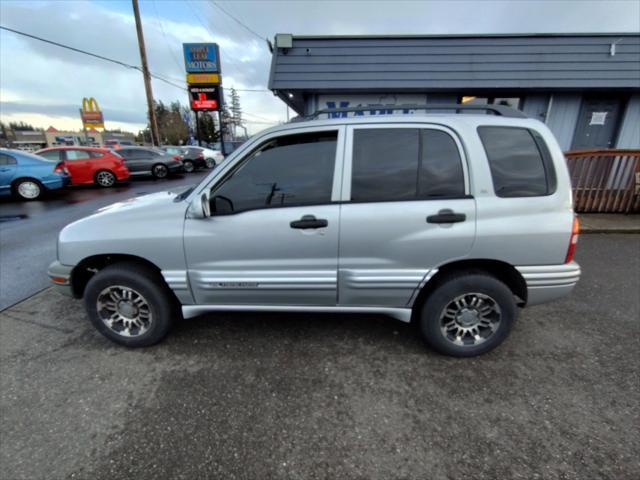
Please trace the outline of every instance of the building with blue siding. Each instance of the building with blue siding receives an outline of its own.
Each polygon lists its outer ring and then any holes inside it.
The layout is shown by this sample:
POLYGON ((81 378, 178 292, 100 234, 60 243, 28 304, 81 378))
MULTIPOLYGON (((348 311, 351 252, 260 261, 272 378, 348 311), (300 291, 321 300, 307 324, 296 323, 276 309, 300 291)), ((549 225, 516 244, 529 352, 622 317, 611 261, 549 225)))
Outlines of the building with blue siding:
POLYGON ((383 106, 407 104, 496 103, 510 105, 547 124, 565 151, 596 148, 640 148, 640 34, 602 34, 379 36, 295 36, 287 34, 276 35, 268 87, 301 116, 326 108, 372 106, 364 114, 373 115, 388 114, 383 106))

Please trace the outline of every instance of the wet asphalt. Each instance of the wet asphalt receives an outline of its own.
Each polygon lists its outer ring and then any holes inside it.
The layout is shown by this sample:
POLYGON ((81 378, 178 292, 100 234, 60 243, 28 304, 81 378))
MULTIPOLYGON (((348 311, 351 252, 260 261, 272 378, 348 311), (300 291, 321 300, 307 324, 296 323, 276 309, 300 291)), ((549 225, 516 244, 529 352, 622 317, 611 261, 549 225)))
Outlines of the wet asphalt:
POLYGON ((0 314, 0 477, 8 479, 402 479, 640 479, 640 235, 590 235, 581 236, 577 257, 584 274, 572 295, 555 303, 528 308, 522 311, 508 340, 496 350, 475 359, 449 359, 426 349, 411 326, 383 317, 355 315, 263 314, 208 315, 179 323, 164 342, 148 349, 128 350, 110 343, 91 328, 80 303, 48 289, 0 314))
POLYGON ((149 176, 117 184, 114 188, 104 189, 94 186, 73 186, 49 192, 42 200, 27 202, 14 198, 0 197, 0 310, 4 309, 50 285, 45 271, 56 256, 56 241, 58 233, 65 225, 94 212, 101 207, 135 196, 191 185, 198 182, 208 171, 200 170, 191 174, 173 176, 165 180, 155 180, 149 176))

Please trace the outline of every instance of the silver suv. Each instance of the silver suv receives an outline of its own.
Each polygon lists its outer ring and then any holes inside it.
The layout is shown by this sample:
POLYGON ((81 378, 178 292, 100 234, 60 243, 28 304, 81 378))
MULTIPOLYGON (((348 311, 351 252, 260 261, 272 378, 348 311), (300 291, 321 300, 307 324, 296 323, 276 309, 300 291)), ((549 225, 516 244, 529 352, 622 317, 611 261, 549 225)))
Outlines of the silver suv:
POLYGON ((117 203, 63 228, 58 239, 58 259, 49 268, 50 279, 64 292, 84 300, 90 320, 103 335, 120 344, 132 347, 152 345, 163 338, 177 319, 217 311, 367 312, 387 315, 404 322, 416 321, 426 342, 441 353, 468 357, 493 349, 507 337, 519 307, 551 301, 569 294, 580 277, 580 267, 572 260, 579 230, 572 207, 570 181, 563 154, 548 127, 506 107, 487 107, 494 115, 461 113, 366 116, 295 122, 263 131, 239 148, 198 185, 183 192, 152 194, 117 203))

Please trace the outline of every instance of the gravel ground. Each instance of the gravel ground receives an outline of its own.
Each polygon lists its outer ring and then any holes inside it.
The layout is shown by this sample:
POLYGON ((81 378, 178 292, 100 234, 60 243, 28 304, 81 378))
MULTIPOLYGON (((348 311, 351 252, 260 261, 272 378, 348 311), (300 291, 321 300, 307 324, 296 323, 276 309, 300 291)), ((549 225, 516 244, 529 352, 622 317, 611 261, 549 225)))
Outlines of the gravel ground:
POLYGON ((640 349, 640 235, 596 235, 582 236, 577 258, 583 268, 583 278, 572 295, 563 301, 524 310, 504 346, 476 359, 449 359, 426 349, 411 326, 389 319, 369 316, 255 314, 213 315, 182 322, 162 344, 143 350, 127 350, 112 345, 89 326, 80 304, 48 289, 0 314, 0 476, 4 479, 85 479, 317 478, 406 479, 485 478, 640 479, 640 349))

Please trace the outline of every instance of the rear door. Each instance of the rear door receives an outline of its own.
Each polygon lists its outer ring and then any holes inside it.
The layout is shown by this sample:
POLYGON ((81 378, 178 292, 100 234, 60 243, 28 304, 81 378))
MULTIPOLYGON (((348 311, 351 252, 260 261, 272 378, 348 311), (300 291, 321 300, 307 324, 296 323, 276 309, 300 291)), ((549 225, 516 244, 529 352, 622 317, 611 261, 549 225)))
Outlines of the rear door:
POLYGON ((474 200, 469 194, 469 184, 466 163, 459 139, 452 131, 440 126, 420 124, 391 125, 356 125, 348 128, 345 152, 345 171, 343 180, 338 273, 339 277, 339 304, 346 306, 364 305, 398 307, 406 306, 430 271, 447 262, 466 257, 474 241, 476 209, 474 200))
POLYGON ((6 153, 0 153, 0 193, 7 194, 5 193, 10 192, 11 186, 11 182, 15 176, 17 171, 17 161, 13 156, 6 153))

